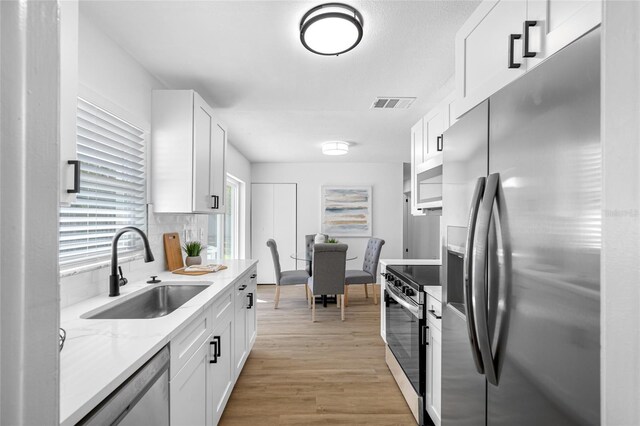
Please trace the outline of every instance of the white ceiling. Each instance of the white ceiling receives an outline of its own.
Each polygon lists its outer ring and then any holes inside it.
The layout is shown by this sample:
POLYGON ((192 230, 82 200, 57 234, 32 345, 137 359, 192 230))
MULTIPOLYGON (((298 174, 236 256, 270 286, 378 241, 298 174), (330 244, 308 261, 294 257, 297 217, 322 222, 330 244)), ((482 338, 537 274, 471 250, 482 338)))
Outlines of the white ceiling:
POLYGON ((454 38, 456 32, 480 1, 394 1, 390 0, 348 1, 362 13, 364 20, 364 35, 361 44, 352 51, 337 57, 323 57, 308 52, 299 41, 299 20, 308 9, 321 3, 317 1, 83 1, 80 10, 169 88, 195 89, 214 107, 229 131, 229 141, 252 162, 300 162, 323 161, 384 162, 409 161, 410 128, 443 94, 442 85, 453 88, 451 79, 454 69, 454 38), (369 110, 375 96, 411 96, 419 98, 409 110, 369 110), (324 140, 346 140, 354 145, 347 156, 329 157, 321 155, 320 145, 324 140))

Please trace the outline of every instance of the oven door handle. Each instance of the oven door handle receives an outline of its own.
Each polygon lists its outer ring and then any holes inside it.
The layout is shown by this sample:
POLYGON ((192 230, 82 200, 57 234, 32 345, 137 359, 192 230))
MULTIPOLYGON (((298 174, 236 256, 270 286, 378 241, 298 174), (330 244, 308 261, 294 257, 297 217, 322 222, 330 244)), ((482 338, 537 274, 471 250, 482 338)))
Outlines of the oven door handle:
POLYGON ((389 287, 389 293, 388 291, 389 296, 393 298, 396 302, 406 309, 419 319, 422 319, 421 311, 418 306, 411 305, 411 304, 399 297, 391 287, 389 287))

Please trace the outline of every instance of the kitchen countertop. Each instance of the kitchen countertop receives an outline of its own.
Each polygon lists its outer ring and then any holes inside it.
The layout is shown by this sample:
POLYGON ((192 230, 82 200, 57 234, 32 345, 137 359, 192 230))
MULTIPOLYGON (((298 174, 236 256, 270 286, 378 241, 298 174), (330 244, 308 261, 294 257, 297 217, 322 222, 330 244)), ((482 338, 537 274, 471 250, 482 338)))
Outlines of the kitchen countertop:
POLYGON ((127 296, 153 286, 144 281, 134 282, 120 288, 121 296, 113 298, 108 296, 108 283, 105 281, 105 293, 61 310, 61 326, 67 333, 65 344, 60 354, 60 424, 64 426, 76 424, 81 419, 164 346, 193 319, 208 308, 218 294, 226 289, 251 267, 256 264, 256 260, 225 260, 228 269, 211 274, 196 276, 177 275, 166 271, 157 275, 164 285, 169 282, 188 283, 211 283, 208 287, 169 315, 153 319, 125 319, 121 320, 91 319, 81 319, 81 315, 117 300, 123 301, 127 296))
MULTIPOLYGON (((441 265, 441 259, 380 259, 379 262, 385 266, 390 265, 441 265)), ((430 295, 435 298, 439 301, 442 301, 442 286, 424 286, 425 291, 430 295)))

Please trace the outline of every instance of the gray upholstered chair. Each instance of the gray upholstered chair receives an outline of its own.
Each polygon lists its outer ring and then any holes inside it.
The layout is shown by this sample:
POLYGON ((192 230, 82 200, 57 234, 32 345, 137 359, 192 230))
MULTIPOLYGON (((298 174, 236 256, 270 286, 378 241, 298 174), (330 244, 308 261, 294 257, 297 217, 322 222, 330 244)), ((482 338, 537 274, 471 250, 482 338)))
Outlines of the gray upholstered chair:
MULTIPOLYGON (((280 286, 283 285, 306 284, 309 277, 309 274, 304 270, 295 270, 281 271, 279 256, 276 243, 273 239, 269 239, 266 244, 270 248, 273 260, 276 279, 276 291, 274 309, 277 309, 279 301, 280 291, 280 286)), ((305 287, 305 294, 306 292, 306 285, 305 287)))
MULTIPOLYGON (((305 235, 305 250, 306 258, 310 260, 306 262, 305 268, 309 275, 313 274, 312 273, 312 258, 315 236, 317 234, 311 234, 309 235, 305 235)), ((325 236, 325 240, 329 238, 327 234, 322 234, 325 236)))
POLYGON ((374 297, 374 303, 377 304, 377 294, 375 288, 376 279, 378 264, 382 247, 385 243, 384 240, 376 238, 370 238, 368 242, 365 253, 362 270, 347 270, 345 274, 345 290, 344 303, 348 305, 348 286, 356 284, 364 284, 366 298, 368 298, 367 284, 371 283, 373 287, 374 297))
POLYGON ((308 288, 311 295, 312 321, 315 322, 315 296, 319 295, 336 294, 338 304, 341 306, 341 319, 344 320, 344 303, 339 303, 344 294, 345 288, 345 278, 346 258, 347 244, 338 244, 324 243, 322 244, 315 244, 313 254, 313 267, 312 276, 308 278, 308 288))

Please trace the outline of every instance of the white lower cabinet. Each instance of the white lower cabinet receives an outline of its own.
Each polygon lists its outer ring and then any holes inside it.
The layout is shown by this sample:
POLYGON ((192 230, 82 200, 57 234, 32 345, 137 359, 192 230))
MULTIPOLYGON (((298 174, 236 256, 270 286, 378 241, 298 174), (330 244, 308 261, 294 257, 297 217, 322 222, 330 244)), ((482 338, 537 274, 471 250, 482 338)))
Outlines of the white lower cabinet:
POLYGON ((427 344, 427 357, 426 364, 427 383, 425 406, 428 413, 436 426, 440 426, 441 422, 441 369, 442 363, 441 359, 442 351, 441 310, 441 302, 429 295, 427 298, 427 311, 428 319, 427 323, 428 329, 427 344))
POLYGON ((234 344, 235 351, 234 356, 234 367, 239 373, 247 356, 248 346, 246 313, 248 304, 247 301, 247 280, 245 279, 240 282, 236 287, 235 297, 234 318, 235 336, 236 338, 234 344))
POLYGON ((255 302, 257 286, 257 274, 255 269, 252 269, 247 276, 236 285, 235 294, 235 309, 234 316, 235 338, 235 355, 234 353, 235 368, 238 376, 255 341, 257 333, 257 320, 255 302))
POLYGON ((255 265, 244 274, 228 289, 219 294, 208 309, 193 320, 176 336, 171 340, 170 407, 171 426, 181 426, 214 425, 218 424, 236 381, 256 339, 257 327, 257 318, 255 310, 256 280, 256 270, 255 265))
POLYGON ((221 417, 234 385, 235 379, 235 366, 233 360, 233 337, 232 333, 233 329, 233 315, 230 310, 215 326, 212 339, 212 352, 216 351, 208 365, 208 379, 211 385, 210 398, 208 398, 212 412, 212 424, 217 424, 221 417))
POLYGON ((248 349, 247 356, 255 342, 257 335, 257 314, 256 310, 257 294, 257 272, 254 268, 250 273, 248 283, 248 292, 247 296, 250 307, 247 308, 246 313, 246 334, 248 349))
POLYGON ((170 382, 170 424, 175 426, 206 425, 211 424, 210 415, 208 411, 210 372, 209 366, 210 356, 210 341, 212 336, 207 337, 192 356, 170 382))

